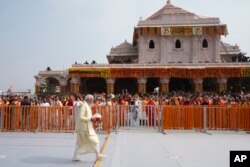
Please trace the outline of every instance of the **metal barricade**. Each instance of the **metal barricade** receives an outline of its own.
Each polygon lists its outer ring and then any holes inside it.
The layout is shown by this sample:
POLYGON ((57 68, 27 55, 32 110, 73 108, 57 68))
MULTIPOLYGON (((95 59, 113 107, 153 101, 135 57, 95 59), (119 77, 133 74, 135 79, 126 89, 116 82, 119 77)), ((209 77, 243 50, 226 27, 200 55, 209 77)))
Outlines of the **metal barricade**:
POLYGON ((165 130, 178 129, 193 129, 201 131, 213 130, 240 131, 250 131, 250 105, 245 106, 166 106, 162 109, 161 118, 162 118, 161 131, 165 130))
POLYGON ((121 128, 127 128, 131 129, 132 128, 136 129, 145 128, 158 129, 159 125, 160 127, 161 119, 161 115, 160 113, 161 109, 162 108, 155 105, 139 106, 141 105, 116 105, 115 108, 116 120, 115 118, 116 124, 116 129, 118 130, 121 128))
MULTIPOLYGON (((148 105, 144 106, 138 105, 96 105, 92 107, 93 114, 100 113, 103 117, 102 121, 98 123, 94 123, 94 128, 98 131, 108 133, 112 131, 118 132, 120 128, 129 129, 151 129, 160 131, 176 129, 205 131, 210 130, 250 131, 250 105, 240 106, 166 106, 148 105)), ((0 131, 20 131, 43 132, 74 132, 76 124, 76 117, 79 107, 60 107, 54 106, 50 107, 32 106, 9 106, 5 107, 3 105, 0 109, 0 131)))

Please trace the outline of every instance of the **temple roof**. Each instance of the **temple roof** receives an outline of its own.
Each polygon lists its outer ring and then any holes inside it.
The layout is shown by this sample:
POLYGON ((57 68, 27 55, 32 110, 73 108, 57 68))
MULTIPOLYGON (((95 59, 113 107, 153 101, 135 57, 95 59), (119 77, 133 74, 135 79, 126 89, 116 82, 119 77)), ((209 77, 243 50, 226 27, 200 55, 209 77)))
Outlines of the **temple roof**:
POLYGON ((126 41, 122 43, 114 48, 112 48, 109 55, 107 56, 137 56, 138 54, 138 48, 133 46, 133 45, 128 42, 125 40, 126 41))
POLYGON ((241 53, 245 55, 247 53, 242 53, 241 50, 237 44, 236 45, 232 45, 227 43, 225 43, 221 41, 220 46, 220 54, 222 55, 226 55, 237 54, 241 53))
POLYGON ((198 26, 207 26, 222 25, 219 18, 209 17, 205 17, 199 16, 194 13, 190 12, 179 7, 174 6, 171 2, 172 1, 168 0, 166 4, 158 11, 145 20, 140 20, 138 23, 138 27, 167 26, 193 26, 191 25, 198 26))

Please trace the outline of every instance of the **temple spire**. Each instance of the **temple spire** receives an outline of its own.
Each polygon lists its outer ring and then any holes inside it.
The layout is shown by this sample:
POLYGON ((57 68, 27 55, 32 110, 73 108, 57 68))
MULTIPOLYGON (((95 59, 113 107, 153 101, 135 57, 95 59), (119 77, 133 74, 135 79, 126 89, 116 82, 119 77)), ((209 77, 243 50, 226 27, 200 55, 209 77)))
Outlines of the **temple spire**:
POLYGON ((167 5, 171 5, 171 1, 169 0, 167 1, 167 5))

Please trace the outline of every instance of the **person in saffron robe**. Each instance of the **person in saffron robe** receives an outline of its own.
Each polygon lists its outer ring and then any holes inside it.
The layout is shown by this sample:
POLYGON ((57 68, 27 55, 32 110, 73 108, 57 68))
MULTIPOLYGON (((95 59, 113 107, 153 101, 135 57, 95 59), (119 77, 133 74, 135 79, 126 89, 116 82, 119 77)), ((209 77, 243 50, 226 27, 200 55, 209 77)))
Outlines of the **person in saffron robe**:
POLYGON ((93 127, 93 126, 92 122, 96 122, 99 120, 96 118, 92 117, 92 113, 91 108, 93 104, 94 100, 94 98, 92 95, 88 95, 85 97, 85 101, 81 104, 80 109, 77 113, 76 127, 77 135, 76 146, 73 158, 72 160, 74 161, 78 161, 82 160, 79 156, 83 154, 90 153, 95 153, 98 160, 100 160, 105 157, 104 155, 100 154, 99 143, 99 139, 93 127))

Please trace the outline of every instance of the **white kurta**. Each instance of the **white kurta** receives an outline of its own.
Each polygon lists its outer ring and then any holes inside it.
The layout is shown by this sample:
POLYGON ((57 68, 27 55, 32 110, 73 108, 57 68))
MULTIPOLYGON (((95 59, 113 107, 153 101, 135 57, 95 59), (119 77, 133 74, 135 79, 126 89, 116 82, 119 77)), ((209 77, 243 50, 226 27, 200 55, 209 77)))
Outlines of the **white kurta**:
POLYGON ((91 121, 92 116, 92 112, 91 109, 88 104, 84 101, 81 105, 79 111, 77 112, 76 129, 77 133, 76 150, 76 154, 93 153, 99 153, 99 139, 93 127, 93 125, 91 121))

